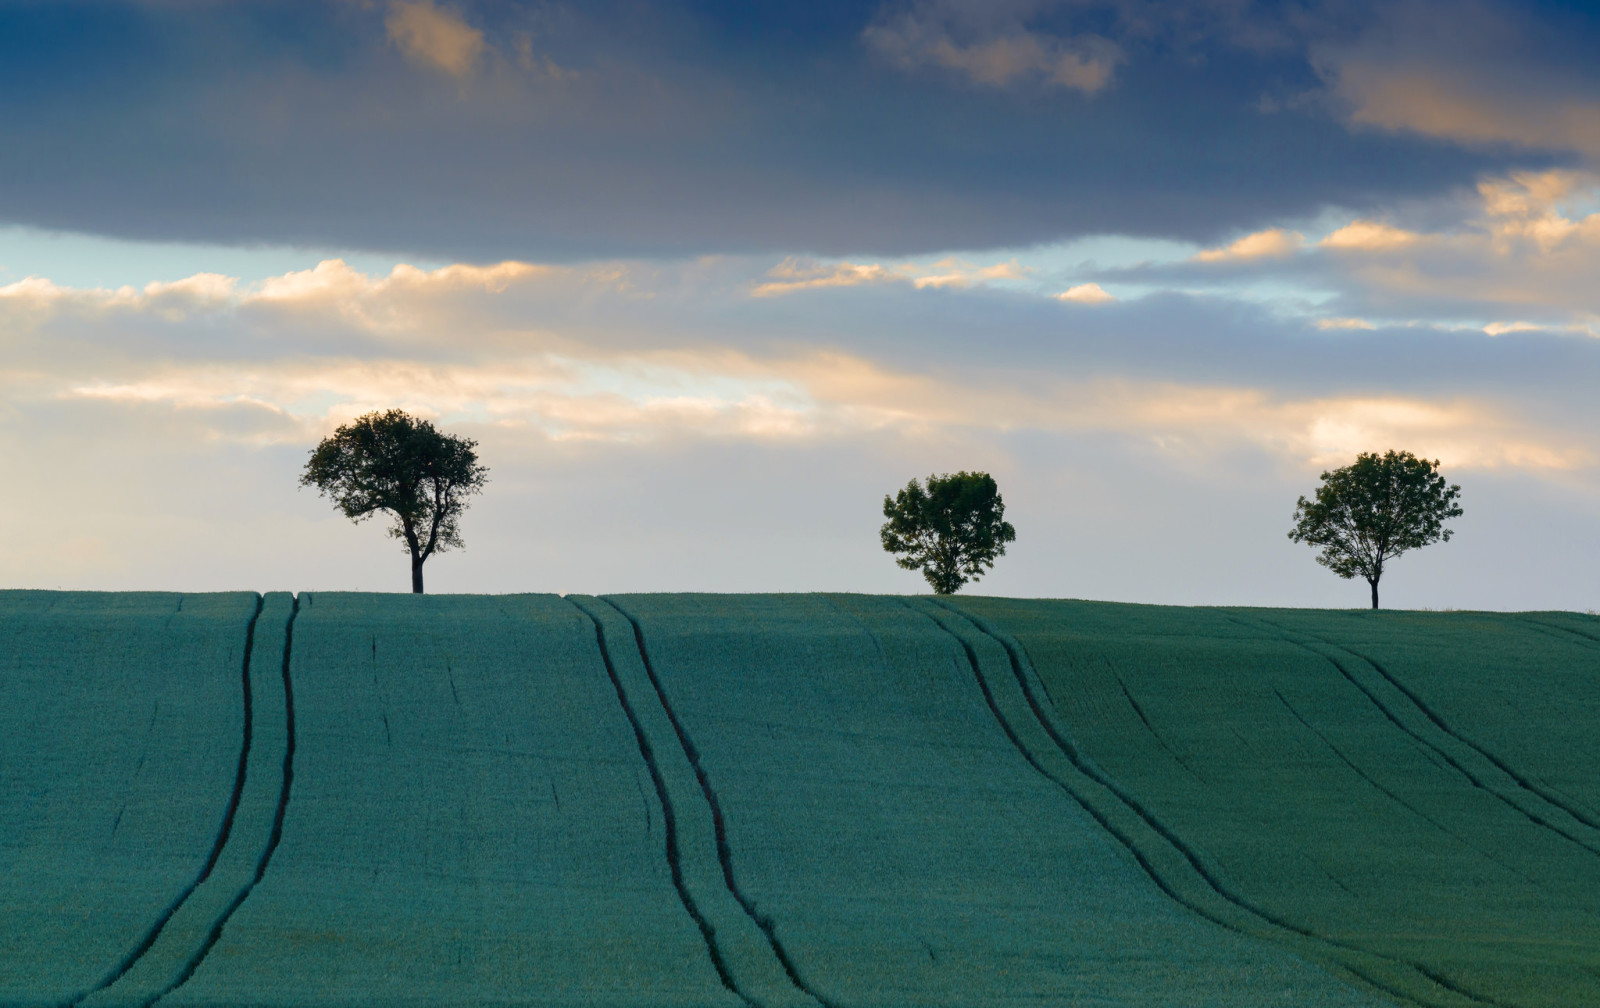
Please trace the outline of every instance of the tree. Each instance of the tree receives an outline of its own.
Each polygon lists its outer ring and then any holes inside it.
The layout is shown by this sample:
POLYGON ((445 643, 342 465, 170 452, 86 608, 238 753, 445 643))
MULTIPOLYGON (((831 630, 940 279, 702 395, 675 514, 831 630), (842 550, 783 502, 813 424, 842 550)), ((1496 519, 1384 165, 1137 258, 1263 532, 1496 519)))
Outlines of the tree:
POLYGON ((412 592, 423 593, 422 565, 432 554, 463 545, 457 521, 468 497, 479 492, 486 481, 487 469, 477 463, 474 441, 441 433, 429 421, 416 419, 400 410, 369 413, 338 429, 315 448, 300 479, 301 486, 314 486, 348 517, 358 523, 383 510, 394 518, 388 534, 403 541, 411 556, 412 592))
POLYGON ((897 565, 908 570, 920 569, 937 594, 954 594, 969 580, 977 580, 1005 550, 1005 544, 1015 539, 1014 527, 1003 520, 1004 505, 994 480, 988 474, 963 472, 928 477, 926 490, 914 478, 894 497, 884 497, 883 514, 889 520, 880 528, 883 549, 897 555, 897 565))
POLYGON ((1412 549, 1451 539, 1452 531, 1443 527, 1444 521, 1464 514, 1456 503, 1461 487, 1447 484, 1438 471, 1439 462, 1420 459, 1409 453, 1390 450, 1383 454, 1361 453, 1352 465, 1323 473, 1314 499, 1299 498, 1289 539, 1323 548, 1316 561, 1347 580, 1359 576, 1369 581, 1372 609, 1379 608, 1378 585, 1389 561, 1412 549))

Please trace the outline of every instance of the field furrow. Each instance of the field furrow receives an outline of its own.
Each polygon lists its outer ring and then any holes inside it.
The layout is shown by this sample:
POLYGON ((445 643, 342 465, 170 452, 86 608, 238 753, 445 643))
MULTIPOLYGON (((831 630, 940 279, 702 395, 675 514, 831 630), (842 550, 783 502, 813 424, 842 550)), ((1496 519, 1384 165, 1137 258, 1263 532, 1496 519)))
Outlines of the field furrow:
POLYGON ((1452 727, 1410 689, 1370 656, 1319 637, 1300 640, 1268 620, 1257 620, 1327 659, 1397 726, 1451 765, 1473 786, 1493 795, 1535 826, 1548 831, 1600 858, 1600 836, 1586 812, 1518 772, 1495 754, 1452 727))
POLYGON ((7 701, 0 705, 0 955, 0 1005, 74 1004, 126 978, 171 929, 194 892, 216 873, 243 797, 240 775, 248 693, 240 686, 259 599, 251 594, 197 595, 0 592, 0 671, 7 701))
POLYGON ((648 764, 664 811, 666 853, 680 897, 702 933, 712 962, 726 986, 748 1003, 766 1008, 819 1003, 796 980, 768 932, 750 914, 733 878, 716 797, 697 765, 695 751, 657 687, 635 624, 610 602, 592 597, 571 596, 567 598, 594 621, 603 657, 624 711, 634 728, 641 754, 648 764))
POLYGON ((272 860, 188 981, 162 1000, 161 1005, 356 1005, 739 1006, 712 966, 701 934, 680 900, 662 851, 662 807, 602 659, 594 623, 570 603, 551 596, 405 597, 307 593, 301 596, 290 655, 294 718, 292 788, 272 860))
POLYGON ((1034 769, 994 716, 960 642, 926 615, 895 599, 854 596, 623 596, 616 602, 637 620, 664 698, 697 747, 699 762, 720 800, 731 858, 750 903, 768 919, 801 972, 829 1002, 840 1005, 1373 1005, 1382 1001, 1284 949, 1228 931, 1170 901, 1078 802, 1034 769))
MULTIPOLYGON (((1210 610, 966 598, 959 606, 1014 637, 1046 687, 1053 710, 1084 754, 1216 865, 1222 879, 1248 902, 1340 945, 1413 965, 1419 974, 1485 1001, 1514 1006, 1573 1006, 1600 1003, 1600 861, 1562 832, 1579 828, 1571 818, 1559 823, 1507 774, 1457 736, 1447 735, 1382 674, 1312 638, 1369 654, 1373 648, 1341 614, 1210 610)), ((1410 997, 1430 1002, 1437 992, 1400 985, 1410 997)), ((1461 710, 1442 713, 1450 726, 1472 724, 1461 710)), ((1431 708, 1439 706, 1438 696, 1407 683, 1431 708)))
MULTIPOLYGON (((1241 934, 1277 942, 1400 1001, 1420 1005, 1498 1004, 1427 967, 1320 931, 1243 893, 1204 850, 1178 833, 1131 790, 1087 758, 1054 715, 1033 667, 1019 644, 981 617, 970 616, 951 604, 926 600, 922 604, 944 611, 933 618, 965 646, 974 675, 986 682, 985 692, 997 698, 994 709, 1018 744, 1028 747, 1031 763, 1076 799, 1125 845, 1163 892, 1206 919, 1241 934), (989 643, 987 661, 979 656, 989 643)), ((1144 729, 1177 763, 1188 765, 1150 721, 1121 676, 1111 677, 1144 729)))
POLYGON ((1594 1008, 1600 990, 1600 621, 1581 615, 1210 609, 971 597, 633 595, 623 596, 199 595, 0 592, 0 1008, 479 1008, 1379 1008, 1594 1008))
POLYGON ((231 912, 248 894, 269 856, 274 823, 280 813, 291 716, 281 672, 286 655, 286 640, 293 614, 293 598, 282 592, 262 598, 248 634, 242 676, 245 693, 243 739, 233 795, 225 823, 205 868, 181 901, 152 930, 145 944, 117 977, 81 1001, 85 1008, 147 1008, 185 982, 216 939, 231 912))

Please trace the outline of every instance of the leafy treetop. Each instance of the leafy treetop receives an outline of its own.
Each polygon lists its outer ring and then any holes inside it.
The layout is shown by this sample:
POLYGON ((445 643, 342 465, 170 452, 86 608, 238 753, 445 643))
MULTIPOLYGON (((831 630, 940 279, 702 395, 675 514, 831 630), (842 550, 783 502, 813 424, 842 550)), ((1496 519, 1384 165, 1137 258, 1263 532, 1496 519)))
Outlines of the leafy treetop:
POLYGON ((1445 520, 1461 516, 1458 485, 1448 485, 1438 471, 1439 462, 1420 459, 1410 453, 1390 450, 1383 454, 1361 453, 1352 465, 1322 473, 1314 498, 1299 497, 1295 514, 1295 526, 1288 534, 1291 540, 1322 548, 1316 561, 1346 580, 1360 576, 1370 582, 1372 608, 1378 608, 1378 584, 1388 562, 1410 550, 1451 538, 1452 531, 1443 527, 1445 520))
POLYGON ((466 505, 465 499, 483 489, 488 470, 477 462, 475 441, 442 433, 429 422, 393 409, 369 413, 339 428, 316 447, 300 479, 301 486, 314 486, 348 517, 357 523, 382 510, 394 518, 388 534, 403 541, 412 558, 413 592, 422 593, 422 565, 432 554, 463 545, 457 518, 466 505))
POLYGON ((984 472, 963 472, 928 477, 926 489, 914 478, 893 497, 884 497, 883 514, 888 520, 880 529, 883 549, 897 555, 896 564, 907 570, 920 569, 937 594, 954 594, 969 580, 977 580, 1005 550, 1005 544, 1015 539, 1014 527, 1003 520, 1004 505, 993 478, 984 472))

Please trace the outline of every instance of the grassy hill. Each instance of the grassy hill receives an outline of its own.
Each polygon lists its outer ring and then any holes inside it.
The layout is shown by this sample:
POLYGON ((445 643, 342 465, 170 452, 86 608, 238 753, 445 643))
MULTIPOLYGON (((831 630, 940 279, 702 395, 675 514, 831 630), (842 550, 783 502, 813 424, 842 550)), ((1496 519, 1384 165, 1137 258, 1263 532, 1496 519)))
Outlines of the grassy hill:
POLYGON ((1177 608, 1052 601, 854 596, 624 596, 178 595, 0 592, 0 1005, 914 1005, 1571 1006, 1600 1004, 1600 621, 1570 614, 1368 613, 1177 608))

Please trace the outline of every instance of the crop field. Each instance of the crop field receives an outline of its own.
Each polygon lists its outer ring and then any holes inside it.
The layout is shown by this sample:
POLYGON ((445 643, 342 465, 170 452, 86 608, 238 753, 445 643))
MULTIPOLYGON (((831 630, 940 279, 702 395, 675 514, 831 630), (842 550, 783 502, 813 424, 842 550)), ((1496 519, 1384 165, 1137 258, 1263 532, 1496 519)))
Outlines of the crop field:
POLYGON ((1495 1006, 1600 1005, 1600 620, 1579 615, 1196 609, 1063 601, 822 595, 459 596, 0 592, 0 1006, 837 1006, 1495 1006))
POLYGON ((1419 1004, 1600 1005, 1600 831, 1596 831, 1594 759, 1600 740, 1600 644, 1591 639, 1596 621, 1570 615, 1371 613, 1204 609, 973 599, 961 607, 1008 644, 1028 675, 1038 675, 1065 735, 1148 816, 1191 848, 1210 879, 1183 883, 1228 893, 1246 929, 1354 970, 1419 1004))

